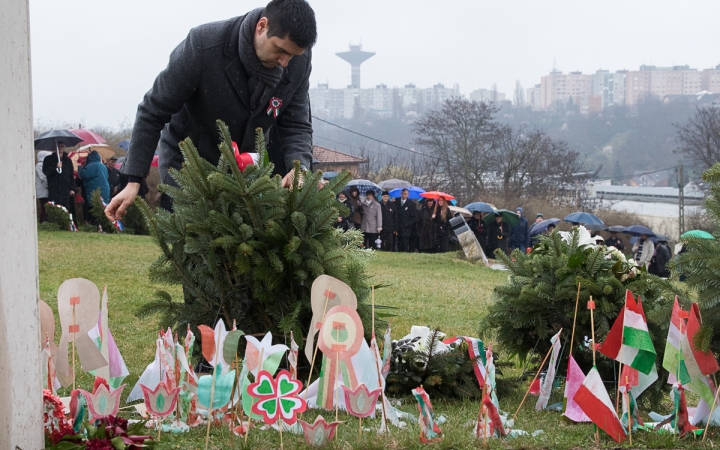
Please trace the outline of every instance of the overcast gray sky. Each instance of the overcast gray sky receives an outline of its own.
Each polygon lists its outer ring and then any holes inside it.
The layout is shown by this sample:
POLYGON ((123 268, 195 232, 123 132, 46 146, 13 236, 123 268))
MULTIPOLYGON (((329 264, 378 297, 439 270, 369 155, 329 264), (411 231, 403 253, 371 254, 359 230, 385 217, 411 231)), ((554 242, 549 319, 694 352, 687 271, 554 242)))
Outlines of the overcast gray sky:
MULTIPOLYGON (((347 49, 349 42, 362 40, 364 50, 378 53, 362 65, 362 87, 384 83, 391 87, 413 82, 419 87, 429 87, 439 82, 449 86, 458 83, 463 94, 497 83, 499 90, 511 96, 516 78, 526 87, 538 83, 556 62, 558 70, 591 73, 598 69, 635 69, 644 63, 661 66, 686 64, 699 69, 720 65, 718 18, 720 14, 720 0, 671 1, 667 0, 441 0, 310 0, 318 19, 319 39, 313 51, 312 87, 323 81, 338 89, 350 83, 350 65, 334 55, 347 49)), ((231 0, 30 0, 34 112, 35 119, 47 123, 67 122, 94 125, 118 126, 123 120, 134 120, 137 105, 167 62, 171 50, 197 25, 240 15, 265 3, 261 1, 231 0)))

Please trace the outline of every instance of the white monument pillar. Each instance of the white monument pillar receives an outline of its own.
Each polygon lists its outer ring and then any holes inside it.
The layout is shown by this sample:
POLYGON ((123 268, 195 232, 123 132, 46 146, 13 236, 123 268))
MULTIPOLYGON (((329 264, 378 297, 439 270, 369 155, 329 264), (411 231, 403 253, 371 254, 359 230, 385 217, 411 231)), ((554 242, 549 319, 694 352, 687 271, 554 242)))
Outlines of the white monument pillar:
POLYGON ((33 130, 32 122, 29 17, 28 0, 1 0, 0 5, 0 161, 2 168, 0 175, 0 401, 0 449, 33 450, 43 449, 41 361, 39 351, 40 334, 38 304, 37 232, 35 214, 33 130))

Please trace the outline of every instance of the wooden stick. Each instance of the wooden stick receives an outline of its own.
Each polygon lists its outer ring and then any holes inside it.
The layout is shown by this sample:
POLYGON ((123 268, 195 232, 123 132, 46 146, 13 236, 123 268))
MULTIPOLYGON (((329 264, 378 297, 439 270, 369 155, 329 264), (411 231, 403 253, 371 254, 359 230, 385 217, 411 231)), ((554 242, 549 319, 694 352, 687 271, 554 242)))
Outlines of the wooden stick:
POLYGON ((705 442, 706 437, 709 426, 712 419, 712 416, 717 403, 718 398, 718 394, 720 394, 720 388, 719 390, 716 384, 716 393, 714 397, 713 403, 707 420, 705 429, 703 433, 703 437, 702 442, 705 442))
POLYGON ((158 433, 157 442, 160 442, 161 437, 162 425, 162 420, 159 416, 158 419, 159 420, 160 420, 159 424, 158 433))
MULTIPOLYGON (((254 406, 256 398, 252 397, 251 407, 248 418, 248 422, 244 439, 244 443, 247 444, 248 435, 249 435, 250 422, 252 418, 252 406, 254 406)), ((258 365, 258 375, 262 367, 263 360, 264 348, 261 348, 261 351, 259 356, 258 365)), ((246 362, 247 364, 247 359, 246 362)))
MULTIPOLYGON (((619 362, 618 377, 618 382, 616 396, 616 411, 619 414, 620 409, 619 408, 620 389, 622 374, 622 369, 623 365, 622 358, 619 362)), ((619 354, 622 356, 622 344, 624 340, 624 324, 621 331, 621 345, 619 354)), ((623 315, 626 308, 623 308, 623 315)), ((624 316, 623 319, 624 321, 624 316)))
POLYGON ((359 417, 359 440, 362 440, 362 417, 359 417))
POLYGON ((487 447, 487 414, 486 410, 484 406, 484 399, 487 394, 487 383, 484 383, 483 386, 481 404, 480 409, 482 414, 483 422, 482 420, 483 426, 483 443, 484 447, 487 447))
POLYGON ((218 335, 218 341, 215 347, 215 363, 213 367, 213 377, 211 387, 211 392, 210 403, 208 406, 208 425, 206 435, 205 450, 208 449, 210 433, 210 429, 212 422, 212 408, 214 400, 214 392, 216 380, 218 360, 219 360, 219 353, 223 350, 219 348, 220 346, 220 340, 218 335))
POLYGON ((338 422, 339 412, 339 393, 337 392, 340 388, 339 381, 340 373, 339 352, 336 352, 336 373, 335 382, 333 386, 335 405, 335 421, 338 422), (335 383, 337 383, 337 390, 336 389, 335 383))
POLYGON ((632 445, 632 415, 630 397, 628 387, 629 387, 628 376, 625 377, 626 386, 626 390, 625 394, 627 403, 628 411, 628 425, 629 441, 631 447, 632 445))
MULTIPOLYGON (((382 384, 382 380, 381 369, 379 366, 379 362, 375 356, 377 355, 373 355, 373 359, 375 360, 375 364, 378 378, 378 385, 381 390, 381 400, 382 412, 381 425, 382 429, 389 433, 389 427, 387 427, 387 415, 385 407, 385 391, 382 384)), ((372 295, 371 299, 372 313, 373 322, 372 323, 373 331, 372 336, 375 337, 374 331, 375 327, 374 320, 374 286, 372 286, 372 295)), ((377 354, 379 357, 379 348, 377 354)), ((377 340, 376 342, 376 349, 377 347, 377 340)))
MULTIPOLYGON (((312 373, 316 359, 317 354, 319 345, 315 345, 309 373, 305 393, 304 400, 307 401, 307 397, 309 390, 312 373)), ((329 287, 325 293, 326 296, 324 309, 319 332, 323 331, 322 330, 322 326, 325 321, 330 295, 332 292, 329 287)))
POLYGON ((596 365, 596 353, 595 336, 594 331, 595 333, 594 320, 594 303, 592 299, 592 296, 590 296, 590 302, 593 302, 593 306, 590 310, 591 316, 591 324, 592 344, 593 366, 594 368, 596 365))
POLYGON ((569 355, 569 360, 572 356, 574 341, 574 337, 576 326, 577 315, 579 306, 579 300, 580 296, 581 284, 579 281, 577 290, 576 301, 574 316, 573 328, 572 328, 570 348, 569 355))
MULTIPOLYGON (((534 382, 538 377, 545 363, 549 357, 552 351, 553 347, 551 346, 547 353, 536 374, 530 384, 518 408, 513 417, 513 420, 515 420, 524 402, 529 394, 531 389, 534 382)), ((558 331, 561 332, 562 328, 558 331)))
POLYGON ((72 351, 72 368, 73 386, 73 390, 77 389, 76 388, 76 377, 75 354, 76 351, 75 342, 76 337, 75 326, 76 317, 75 312, 75 304, 73 304, 72 313, 72 324, 71 329, 73 330, 72 351))
POLYGON ((283 441, 283 436, 282 432, 283 426, 283 422, 281 419, 279 422, 279 430, 280 438, 281 450, 285 449, 284 448, 283 441))

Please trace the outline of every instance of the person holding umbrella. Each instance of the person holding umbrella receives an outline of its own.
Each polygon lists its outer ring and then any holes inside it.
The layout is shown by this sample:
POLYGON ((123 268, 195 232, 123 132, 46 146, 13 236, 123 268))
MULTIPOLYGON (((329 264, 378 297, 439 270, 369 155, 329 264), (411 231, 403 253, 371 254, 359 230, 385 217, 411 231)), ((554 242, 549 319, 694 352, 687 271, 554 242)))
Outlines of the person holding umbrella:
POLYGON ((482 214, 480 211, 474 211, 472 216, 467 223, 469 227, 475 236, 483 251, 487 254, 487 247, 485 227, 482 214))
POLYGON ((71 212, 74 212, 74 195, 77 190, 77 186, 74 174, 74 167, 72 161, 65 151, 66 145, 63 140, 57 140, 56 145, 58 151, 47 156, 43 159, 42 171, 47 178, 48 194, 48 201, 53 202, 57 205, 63 206, 71 212))
POLYGON ((402 188, 400 198, 395 200, 396 210, 396 218, 395 233, 398 239, 398 251, 403 252, 411 252, 410 242, 416 222, 418 218, 418 212, 416 203, 409 198, 410 193, 407 188, 402 188))
POLYGON ((487 248, 490 255, 494 254, 495 250, 499 249, 507 254, 508 245, 509 227, 504 221, 501 212, 494 212, 494 220, 487 228, 487 248))
POLYGON ((36 154, 37 162, 35 169, 36 191, 38 221, 41 223, 47 220, 47 214, 44 207, 48 200, 48 191, 47 178, 43 172, 42 167, 44 159, 52 153, 49 151, 41 151, 36 154))
POLYGON ((353 214, 353 207, 344 191, 341 191, 337 196, 337 201, 339 202, 347 208, 348 208, 348 216, 338 216, 336 223, 333 226, 337 228, 341 228, 344 232, 348 230, 350 221, 351 221, 353 214))
POLYGON ((449 222, 452 217, 452 214, 448 207, 448 203, 444 196, 439 196, 437 202, 433 216, 436 226, 436 240, 437 250, 442 253, 449 252, 449 222))
POLYGON ((352 186, 349 190, 350 196, 348 200, 351 206, 352 215, 352 219, 348 224, 350 228, 361 229, 362 223, 363 211, 362 200, 359 194, 359 190, 357 186, 352 186))
POLYGON ((647 270, 654 255, 654 246, 653 242, 649 239, 649 235, 645 234, 641 234, 640 238, 637 243, 633 246, 633 250, 634 258, 638 265, 640 266, 644 265, 647 270))
POLYGON ((622 252, 625 248, 623 241, 617 236, 617 232, 613 231, 610 231, 610 236, 609 238, 605 240, 605 245, 608 247, 612 246, 616 248, 618 250, 622 252))
POLYGON ((421 252, 429 253, 435 251, 436 241, 436 226, 434 218, 435 216, 435 208, 436 204, 435 200, 431 198, 427 198, 418 214, 418 221, 417 225, 418 231, 418 247, 421 252))

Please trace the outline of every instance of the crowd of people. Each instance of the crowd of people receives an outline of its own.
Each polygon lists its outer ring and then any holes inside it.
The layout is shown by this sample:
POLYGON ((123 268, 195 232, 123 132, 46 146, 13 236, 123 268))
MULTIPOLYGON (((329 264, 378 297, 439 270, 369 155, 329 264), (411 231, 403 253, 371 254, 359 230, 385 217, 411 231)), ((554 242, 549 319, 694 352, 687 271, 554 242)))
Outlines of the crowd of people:
MULTIPOLYGON (((349 215, 338 217, 335 226, 345 230, 353 228, 363 231, 365 247, 386 251, 431 253, 449 251, 451 242, 457 242, 450 226, 450 220, 453 216, 446 199, 440 196, 437 200, 429 198, 417 202, 409 198, 409 189, 402 189, 400 197, 393 199, 387 191, 382 192, 379 202, 375 197, 375 191, 369 190, 362 197, 357 187, 353 186, 337 195, 337 200, 347 207, 349 215)), ((491 257, 497 249, 508 254, 514 250, 528 251, 538 242, 540 234, 531 234, 532 226, 545 220, 543 214, 539 212, 532 223, 526 218, 522 206, 515 209, 520 220, 511 227, 499 212, 489 213, 474 212, 466 222, 486 255, 491 257), (485 218, 489 214, 494 216, 492 220, 485 218)), ((669 275, 666 265, 673 256, 667 241, 658 239, 656 245, 648 235, 642 235, 631 247, 631 256, 640 265, 644 265, 650 273, 665 277, 669 275)), ((592 231, 592 235, 599 243, 625 252, 625 244, 616 232, 609 231, 606 239, 597 231, 592 231)), ((550 235, 557 226, 551 223, 542 234, 550 235)))
MULTIPOLYGON (((86 222, 95 225, 98 220, 91 215, 91 205, 92 194, 99 189, 102 202, 108 203, 128 182, 127 176, 122 175, 116 167, 117 158, 112 157, 105 161, 98 152, 93 150, 86 155, 78 157, 76 170, 72 160, 66 150, 66 144, 61 141, 57 142, 58 152, 40 151, 36 153, 37 161, 35 169, 37 208, 38 221, 42 223, 47 220, 45 205, 49 202, 65 207, 76 220, 79 216, 77 208, 81 208, 82 216, 86 222)), ((148 191, 145 183, 145 189, 140 191, 140 195, 144 197, 148 191)))

